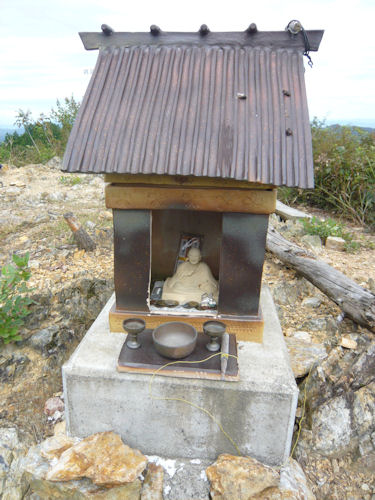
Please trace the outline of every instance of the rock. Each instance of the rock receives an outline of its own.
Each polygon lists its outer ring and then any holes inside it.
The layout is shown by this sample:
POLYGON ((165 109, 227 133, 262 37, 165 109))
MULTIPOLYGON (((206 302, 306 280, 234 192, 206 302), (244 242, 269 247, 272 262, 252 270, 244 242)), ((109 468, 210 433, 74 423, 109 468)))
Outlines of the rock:
POLYGON ((330 317, 326 319, 326 330, 328 334, 334 335, 338 333, 339 329, 339 324, 337 320, 331 317, 330 317))
POLYGON ((226 454, 220 455, 215 463, 206 469, 206 473, 211 485, 210 493, 212 500, 246 500, 270 487, 277 486, 279 482, 279 473, 274 469, 264 465, 250 457, 239 457, 226 454))
POLYGON ((274 299, 276 303, 283 305, 294 305, 298 298, 298 291, 294 284, 288 283, 283 283, 275 286, 272 290, 272 294, 274 299))
POLYGON ((48 399, 45 403, 44 408, 44 413, 49 416, 52 416, 57 411, 63 412, 65 408, 64 402, 62 401, 60 397, 53 397, 48 399))
POLYGON ((308 332, 304 331, 297 331, 293 332, 290 332, 292 333, 288 336, 294 339, 297 339, 306 342, 311 343, 312 339, 310 334, 308 332))
POLYGON ((148 465, 146 476, 142 487, 141 496, 141 500, 163 500, 163 487, 164 469, 159 465, 154 464, 153 462, 148 465))
POLYGON ((313 318, 309 320, 305 322, 304 322, 302 326, 309 331, 322 331, 326 330, 327 326, 327 320, 323 318, 313 318))
POLYGON ((373 382, 368 385, 360 389, 354 393, 354 400, 352 405, 353 411, 353 426, 358 435, 362 436, 368 432, 372 433, 375 428, 375 382, 373 382))
POLYGON ((13 187, 8 187, 5 192, 6 192, 6 196, 7 195, 10 197, 15 197, 21 193, 21 189, 19 187, 13 186, 15 187, 11 186, 13 187))
POLYGON ((33 348, 42 352, 45 352, 53 346, 55 337, 57 332, 59 331, 59 326, 53 325, 38 331, 29 338, 28 342, 33 348))
POLYGON ((308 235, 304 235, 301 239, 301 242, 306 246, 311 249, 314 250, 320 249, 322 246, 322 242, 319 236, 317 235, 312 235, 306 234, 308 235))
POLYGON ((53 465, 46 475, 46 479, 53 481, 67 481, 84 477, 89 477, 96 485, 117 485, 132 482, 139 476, 146 467, 147 459, 140 451, 132 449, 121 441, 120 436, 112 432, 104 432, 95 434, 84 439, 79 443, 64 451, 57 462, 53 465))
POLYGON ((25 367, 30 361, 27 356, 22 354, 15 353, 11 354, 0 355, 0 381, 4 382, 13 378, 23 372, 25 367))
POLYGON ((141 483, 138 479, 130 483, 124 485, 111 487, 96 486, 90 479, 84 479, 62 482, 54 482, 46 480, 46 475, 50 466, 48 461, 43 458, 40 453, 40 446, 35 446, 30 448, 27 455, 21 462, 21 468, 24 472, 24 477, 32 492, 37 496, 38 500, 45 499, 51 500, 55 499, 94 500, 139 500, 140 497, 141 483))
POLYGON ((313 444, 313 449, 321 454, 328 456, 345 454, 350 448, 351 441, 354 435, 351 418, 351 411, 350 404, 344 395, 331 399, 317 409, 314 413, 312 422, 313 444))
POLYGON ((317 288, 308 280, 304 278, 301 278, 296 280, 296 285, 299 295, 303 296, 304 295, 311 295, 317 293, 317 288))
POLYGON ((180 459, 167 459, 156 456, 148 456, 148 460, 163 467, 164 471, 164 486, 163 490, 164 498, 170 500, 194 499, 195 500, 208 500, 209 496, 209 483, 206 474, 205 469, 210 465, 210 461, 199 459, 184 460, 180 459))
POLYGON ((319 308, 322 302, 321 298, 316 296, 314 297, 308 297, 302 300, 302 306, 312 308, 319 308))
POLYGON ((252 500, 315 500, 315 497, 308 485, 306 477, 301 467, 296 460, 289 458, 288 462, 281 468, 280 475, 280 482, 278 487, 272 487, 265 490, 259 494, 251 497, 252 500))
POLYGON ((96 225, 94 222, 88 220, 87 222, 86 220, 86 225, 85 223, 87 229, 91 231, 95 229, 96 225))
POLYGON ((46 201, 53 202, 60 202, 64 200, 66 198, 67 194, 60 191, 57 191, 55 192, 47 194, 46 201))
POLYGON ((48 167, 60 170, 62 161, 60 157, 56 156, 55 156, 49 160, 46 164, 48 167))
POLYGON ((52 293, 48 290, 43 293, 38 293, 31 296, 33 303, 29 307, 30 313, 25 319, 25 326, 30 329, 36 329, 40 324, 40 323, 50 316, 52 293))
POLYGON ((304 228, 302 223, 298 221, 294 220, 287 220, 286 222, 282 222, 277 224, 276 226, 280 233, 282 233, 284 237, 288 238, 289 237, 294 237, 298 236, 299 237, 305 234, 304 228))
POLYGON ((322 344, 318 344, 304 341, 294 337, 294 338, 287 337, 285 340, 290 356, 292 369, 295 377, 298 378, 307 375, 315 363, 320 362, 328 356, 325 348, 322 344))
MULTIPOLYGON (((331 350, 328 357, 318 366, 312 370, 306 388, 306 418, 307 428, 305 427, 297 444, 296 457, 303 456, 304 451, 310 449, 324 456, 340 456, 350 452, 355 460, 362 455, 364 465, 374 463, 375 451, 375 436, 372 444, 372 436, 375 431, 375 384, 374 380, 375 366, 375 341, 360 334, 357 341, 358 346, 356 350, 346 349, 338 347, 331 350)), ((302 384, 300 393, 302 399, 304 386, 302 384)))
POLYGON ((60 421, 62 422, 58 422, 54 427, 54 436, 65 435, 66 435, 66 422, 64 421, 60 421))
POLYGON ((15 428, 0 428, 0 497, 4 500, 22 500, 27 489, 27 485, 23 480, 22 475, 22 471, 19 466, 24 451, 23 446, 19 440, 17 432, 15 428))
POLYGON ((345 335, 344 337, 343 335, 340 341, 340 346, 341 346, 348 349, 356 349, 358 345, 356 341, 353 339, 352 339, 350 335, 345 335))
POLYGON ((374 279, 370 277, 368 280, 368 286, 370 290, 374 295, 375 293, 375 279, 374 279))
POLYGON ((69 437, 64 434, 60 433, 49 438, 43 441, 40 446, 40 453, 42 457, 52 461, 55 458, 59 458, 64 451, 78 443, 80 440, 76 438, 69 437))
POLYGON ((100 217, 106 220, 112 221, 113 217, 112 212, 110 211, 105 211, 100 214, 100 217))
POLYGON ((325 246, 327 249, 339 251, 344 251, 345 249, 346 242, 343 238, 331 236, 328 236, 325 243, 325 246))

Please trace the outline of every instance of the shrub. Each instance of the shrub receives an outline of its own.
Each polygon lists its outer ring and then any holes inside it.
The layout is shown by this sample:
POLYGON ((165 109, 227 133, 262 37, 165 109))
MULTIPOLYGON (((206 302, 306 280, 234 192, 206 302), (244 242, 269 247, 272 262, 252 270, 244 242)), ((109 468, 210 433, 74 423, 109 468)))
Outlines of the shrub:
POLYGON ((36 120, 34 120, 30 111, 19 110, 17 115, 15 124, 19 127, 23 129, 22 133, 7 134, 4 140, 0 145, 0 163, 12 163, 18 166, 30 163, 44 163, 54 156, 63 156, 67 141, 79 107, 79 103, 73 97, 65 98, 63 102, 57 101, 57 110, 52 109, 49 116, 42 115, 36 120))
POLYGON ((29 313, 27 306, 34 301, 27 295, 31 290, 26 284, 30 277, 30 272, 28 268, 29 253, 22 256, 18 256, 14 254, 12 258, 14 265, 10 264, 3 267, 1 271, 0 282, 0 337, 5 344, 14 341, 21 340, 19 333, 19 329, 24 323, 24 319, 29 313))
POLYGON ((360 246, 359 242, 354 241, 351 233, 345 231, 344 226, 340 223, 330 218, 323 220, 314 217, 310 219, 302 219, 303 226, 306 233, 313 235, 318 235, 322 240, 325 244, 326 240, 329 236, 340 237, 344 239, 346 243, 345 247, 346 251, 353 251, 357 250, 360 246))
POLYGON ((62 184, 72 186, 82 183, 82 178, 81 178, 78 176, 62 176, 59 178, 59 182, 62 184))
POLYGON ((362 224, 366 223, 370 225, 375 225, 375 135, 358 128, 337 126, 328 127, 315 119, 312 123, 312 138, 314 158, 315 182, 315 190, 280 189, 280 198, 288 202, 296 201, 309 203, 324 208, 332 209, 344 216, 362 224))

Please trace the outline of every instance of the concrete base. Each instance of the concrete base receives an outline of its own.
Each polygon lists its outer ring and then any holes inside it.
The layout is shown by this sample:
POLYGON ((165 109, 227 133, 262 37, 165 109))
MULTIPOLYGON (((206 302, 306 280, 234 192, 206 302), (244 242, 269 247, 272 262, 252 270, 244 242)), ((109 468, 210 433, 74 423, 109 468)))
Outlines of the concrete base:
MULTIPOLYGON (((149 389, 150 375, 116 372, 117 360, 126 335, 121 333, 109 333, 108 313, 114 299, 110 299, 70 359, 63 367, 63 379, 68 433, 81 438, 96 432, 112 430, 120 434, 126 444, 139 449, 145 454, 172 457, 198 458, 214 460, 221 453, 237 454, 235 449, 218 427, 207 414, 183 402, 151 399, 149 389)), ((263 343, 239 342, 239 354, 240 382, 227 382, 154 376, 152 391, 155 397, 183 398, 208 410, 221 424, 225 430, 238 445, 243 455, 249 455, 269 465, 280 465, 287 459, 290 449, 298 392, 278 319, 270 292, 267 288, 262 288, 261 303, 265 321, 263 343)))

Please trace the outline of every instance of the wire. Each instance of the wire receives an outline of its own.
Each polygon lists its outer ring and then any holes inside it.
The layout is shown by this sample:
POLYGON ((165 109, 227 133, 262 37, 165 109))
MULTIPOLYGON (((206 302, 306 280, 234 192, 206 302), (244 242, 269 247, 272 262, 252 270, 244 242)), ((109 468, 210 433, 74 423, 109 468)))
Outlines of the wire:
MULTIPOLYGON (((159 368, 153 373, 149 383, 149 392, 150 398, 154 400, 175 401, 179 401, 187 404, 203 412, 210 417, 213 422, 218 426, 220 430, 232 445, 240 456, 243 456, 238 446, 231 436, 226 432, 221 424, 212 413, 208 410, 188 400, 183 398, 171 397, 162 397, 154 396, 152 392, 152 386, 155 376, 162 370, 169 366, 181 363, 181 360, 178 360, 167 363, 159 368)), ((234 358, 238 360, 238 356, 226 353, 217 352, 202 360, 194 361, 183 361, 183 363, 194 364, 202 363, 207 361, 217 356, 230 357, 234 358)))

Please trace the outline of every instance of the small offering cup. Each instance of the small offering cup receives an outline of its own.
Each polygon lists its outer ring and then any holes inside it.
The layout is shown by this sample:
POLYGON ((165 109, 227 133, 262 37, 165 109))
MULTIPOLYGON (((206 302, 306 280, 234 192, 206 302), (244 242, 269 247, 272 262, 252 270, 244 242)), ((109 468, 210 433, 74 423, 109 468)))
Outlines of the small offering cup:
POLYGON ((203 329, 204 333, 210 337, 210 341, 206 346, 207 349, 212 352, 216 352, 220 350, 220 341, 219 341, 226 330, 226 325, 222 322, 214 320, 208 320, 203 325, 203 329))
POLYGON ((142 345, 138 341, 137 335, 142 332, 145 328, 145 320, 138 318, 130 318, 123 321, 123 326, 124 330, 128 333, 126 344, 130 349, 137 349, 142 345))

